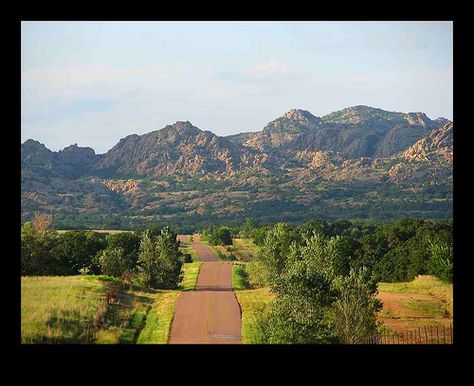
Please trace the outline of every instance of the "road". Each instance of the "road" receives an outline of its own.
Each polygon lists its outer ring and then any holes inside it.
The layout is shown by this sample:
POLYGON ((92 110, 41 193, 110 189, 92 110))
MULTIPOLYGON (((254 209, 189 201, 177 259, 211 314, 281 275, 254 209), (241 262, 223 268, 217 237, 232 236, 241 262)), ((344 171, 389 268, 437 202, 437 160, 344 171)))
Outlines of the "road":
MULTIPOLYGON (((240 306, 232 289, 232 262, 220 262, 210 248, 195 240, 192 245, 202 262, 195 291, 182 292, 178 300, 171 329, 169 343, 174 344, 241 344, 241 313, 240 306)), ((181 241, 188 240, 180 236, 181 241)))

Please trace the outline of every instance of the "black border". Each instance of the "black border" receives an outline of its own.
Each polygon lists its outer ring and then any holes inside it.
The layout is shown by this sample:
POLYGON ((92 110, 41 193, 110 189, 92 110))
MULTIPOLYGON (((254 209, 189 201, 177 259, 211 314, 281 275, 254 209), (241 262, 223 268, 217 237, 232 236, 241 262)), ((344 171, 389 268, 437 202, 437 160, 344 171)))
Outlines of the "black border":
MULTIPOLYGON (((461 186, 467 178, 462 177, 462 168, 466 168, 466 177, 470 175, 465 159, 469 160, 468 146, 473 143, 465 138, 471 129, 466 121, 466 109, 460 105, 467 99, 460 96, 465 79, 462 75, 462 66, 469 62, 462 58, 469 50, 466 44, 467 36, 467 25, 454 17, 451 7, 437 7, 438 14, 427 19, 417 16, 426 15, 426 8, 416 16, 411 7, 400 6, 399 11, 382 13, 394 16, 393 20, 407 21, 418 20, 454 20, 454 115, 458 129, 455 135, 455 152, 454 173, 456 184, 454 191, 455 242, 454 293, 454 344, 447 346, 366 346, 331 346, 327 345, 317 346, 184 346, 135 346, 63 345, 59 346, 43 345, 20 345, 20 338, 20 265, 19 252, 20 238, 19 234, 21 205, 19 192, 21 167, 19 154, 11 155, 4 161, 4 169, 12 173, 7 183, 13 192, 13 180, 17 184, 7 207, 12 213, 8 218, 7 229, 14 234, 6 240, 13 246, 9 252, 4 254, 4 261, 12 265, 3 271, 10 281, 5 290, 15 310, 7 313, 10 326, 4 333, 15 348, 15 357, 49 361, 71 358, 87 358, 94 353, 94 361, 101 363, 109 358, 117 358, 116 353, 126 356, 131 363, 138 359, 156 364, 149 369, 163 372, 161 359, 167 357, 178 359, 184 369, 191 361, 208 360, 211 355, 213 361, 220 359, 230 364, 229 374, 232 378, 232 363, 237 364, 236 379, 241 372, 258 364, 248 358, 250 354, 259 362, 267 358, 275 359, 285 353, 285 358, 315 364, 305 369, 314 372, 323 364, 325 371, 332 360, 342 370, 337 376, 343 375, 347 365, 370 357, 371 363, 367 363, 367 369, 376 364, 385 368, 390 366, 392 374, 403 373, 403 367, 426 361, 430 369, 416 366, 419 371, 424 373, 435 370, 437 363, 444 366, 444 371, 449 372, 446 366, 448 360, 456 360, 462 349, 467 348, 468 326, 467 310, 469 306, 466 300, 469 289, 466 282, 471 271, 466 268, 470 255, 465 252, 462 232, 466 230, 462 216, 467 216, 463 206, 469 190, 461 186), (17 166, 15 171, 11 161, 15 156, 17 166), (348 362, 339 362, 341 354, 348 362), (397 360, 389 365, 386 360, 397 360)), ((42 20, 80 20, 95 21, 106 20, 106 17, 53 17, 39 13, 33 17, 29 13, 20 12, 11 23, 10 33, 7 37, 13 46, 8 62, 13 68, 8 77, 14 86, 7 95, 12 106, 6 113, 13 121, 13 125, 6 126, 12 141, 3 142, 7 149, 19 151, 19 145, 9 146, 14 141, 21 142, 20 132, 21 122, 21 21, 42 20)), ((266 20, 304 21, 333 20, 349 21, 390 20, 384 17, 369 19, 362 17, 346 17, 342 16, 326 19, 297 19, 292 15, 304 16, 310 13, 295 4, 285 4, 285 17, 272 17, 266 20)), ((263 17, 230 19, 223 17, 221 21, 261 21, 263 17)), ((279 372, 279 367, 263 365, 261 371, 279 372)), ((191 21, 195 19, 180 15, 169 20, 191 21)), ((138 19, 132 21, 156 21, 150 18, 138 19)), ((205 16, 200 20, 213 21, 205 16)), ((117 21, 128 20, 120 18, 113 18, 117 21)), ((84 361, 90 363, 92 358, 84 361)), ((310 14, 318 15, 317 11, 310 14)), ((248 10, 242 5, 242 10, 248 10)))

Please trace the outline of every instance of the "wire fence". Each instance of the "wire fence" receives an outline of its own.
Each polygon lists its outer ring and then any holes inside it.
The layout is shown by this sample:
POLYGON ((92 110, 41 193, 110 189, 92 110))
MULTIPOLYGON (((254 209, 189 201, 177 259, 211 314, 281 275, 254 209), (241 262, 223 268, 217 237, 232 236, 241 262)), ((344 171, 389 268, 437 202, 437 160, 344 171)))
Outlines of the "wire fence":
POLYGON ((425 326, 405 332, 393 332, 386 334, 368 337, 361 344, 453 344, 453 328, 451 323, 449 326, 425 326))

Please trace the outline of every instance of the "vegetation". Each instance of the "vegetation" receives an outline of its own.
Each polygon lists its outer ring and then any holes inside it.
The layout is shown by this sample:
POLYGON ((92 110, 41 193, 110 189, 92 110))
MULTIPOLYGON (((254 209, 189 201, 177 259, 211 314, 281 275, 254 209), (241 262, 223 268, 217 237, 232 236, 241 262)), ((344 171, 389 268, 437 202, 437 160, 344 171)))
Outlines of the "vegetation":
POLYGON ((121 286, 115 301, 108 305, 104 303, 105 295, 113 284, 123 284, 117 279, 105 276, 64 276, 60 277, 22 277, 21 282, 22 291, 21 308, 21 343, 96 343, 100 344, 167 343, 173 314, 179 291, 155 291, 136 287, 130 288, 121 286))
POLYGON ((137 339, 137 343, 142 344, 164 344, 168 343, 170 330, 176 304, 180 293, 177 291, 159 291, 157 298, 153 304, 151 309, 148 313, 146 318, 145 325, 137 339))
POLYGON ((95 279, 87 280, 82 276, 54 277, 42 276, 44 277, 21 277, 21 343, 87 343, 89 328, 95 319, 101 317, 103 312, 101 305, 109 286, 107 282, 95 279))
POLYGON ((153 238, 148 231, 144 235, 140 244, 140 252, 138 260, 139 279, 144 286, 155 288, 172 289, 177 288, 182 278, 181 267, 183 263, 180 261, 179 242, 176 238, 176 234, 172 233, 168 227, 164 227, 161 231, 159 235, 153 238))
POLYGON ((221 227, 211 227, 204 230, 201 234, 201 240, 206 242, 212 245, 232 245, 232 238, 231 233, 229 228, 220 226, 221 227))
POLYGON ((180 284, 180 290, 185 291, 195 290, 200 268, 203 262, 195 262, 193 263, 187 263, 183 264, 182 268, 183 276, 182 282, 180 284))
POLYGON ((250 286, 248 279, 248 275, 245 268, 245 264, 243 263, 234 263, 232 267, 232 286, 234 290, 241 290, 248 289, 250 286))
POLYGON ((263 288, 259 289, 237 290, 236 295, 242 310, 242 339, 244 344, 260 344, 267 343, 268 340, 266 330, 267 332, 267 320, 266 315, 268 311, 271 301, 274 296, 270 294, 268 288, 263 288))

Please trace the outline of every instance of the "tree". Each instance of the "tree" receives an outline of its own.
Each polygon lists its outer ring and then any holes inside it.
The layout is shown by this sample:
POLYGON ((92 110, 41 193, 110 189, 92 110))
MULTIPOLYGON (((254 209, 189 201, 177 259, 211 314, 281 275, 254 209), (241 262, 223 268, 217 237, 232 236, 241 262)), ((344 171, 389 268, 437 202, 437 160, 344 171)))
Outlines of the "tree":
POLYGON ((434 275, 440 279, 446 282, 452 282, 453 260, 453 256, 452 247, 446 242, 439 240, 435 240, 430 242, 430 248, 431 256, 428 263, 430 273, 434 275))
POLYGON ((125 274, 130 272, 129 260, 128 259, 125 252, 123 248, 112 247, 114 248, 108 248, 103 250, 100 256, 101 271, 103 274, 117 277, 121 277, 125 274))
POLYGON ((56 244, 52 252, 57 260, 57 268, 58 274, 65 275, 71 275, 79 273, 79 269, 88 268, 94 270, 94 257, 105 248, 106 244, 105 240, 95 232, 91 231, 69 231, 58 235, 56 244))
POLYGON ((51 214, 43 213, 35 213, 31 221, 31 223, 35 231, 40 237, 44 236, 47 232, 47 231, 51 230, 52 219, 52 215, 51 214))
POLYGON ((140 252, 138 260, 139 270, 142 284, 154 288, 172 289, 177 288, 182 278, 181 271, 182 262, 180 260, 179 242, 176 238, 176 234, 172 233, 168 227, 164 227, 158 236, 153 239, 148 231, 143 235, 140 245, 140 252))
POLYGON ((341 342, 347 344, 353 344, 362 343, 364 339, 373 335, 377 332, 377 324, 376 320, 377 314, 382 308, 381 302, 375 298, 376 290, 376 283, 370 275, 367 269, 359 269, 357 270, 351 270, 348 276, 339 276, 333 281, 333 285, 338 291, 339 295, 333 306, 332 317, 334 321, 335 331, 341 342))
POLYGON ((58 263, 54 253, 51 253, 57 244, 57 233, 48 229, 42 230, 39 235, 31 222, 27 222, 22 226, 21 233, 21 271, 22 275, 52 275, 61 274, 58 270, 58 263))
POLYGON ((127 262, 127 271, 132 272, 137 263, 139 253, 140 243, 141 238, 139 234, 134 232, 120 232, 114 234, 108 235, 106 239, 107 247, 112 249, 119 248, 123 250, 124 256, 127 262))
POLYGON ((351 248, 348 248, 346 238, 338 237, 327 238, 319 232, 314 232, 310 235, 304 234, 301 242, 283 223, 268 232, 264 246, 260 251, 262 261, 266 262, 272 290, 277 294, 268 314, 268 342, 273 343, 327 343, 360 341, 364 337, 374 332, 376 328, 375 319, 380 306, 375 298, 376 290, 376 282, 366 269, 349 271, 343 262, 350 259, 351 248), (354 332, 349 331, 351 325, 355 328, 354 332))

